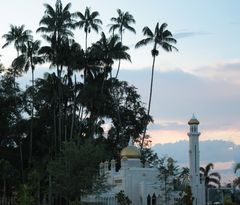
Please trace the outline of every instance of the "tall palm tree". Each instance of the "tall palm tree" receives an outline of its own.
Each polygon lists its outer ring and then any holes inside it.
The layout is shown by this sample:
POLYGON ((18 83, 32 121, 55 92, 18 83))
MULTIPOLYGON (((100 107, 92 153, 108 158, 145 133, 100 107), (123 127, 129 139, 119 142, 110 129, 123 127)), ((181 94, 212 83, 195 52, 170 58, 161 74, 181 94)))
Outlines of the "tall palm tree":
POLYGON ((206 205, 208 201, 207 195, 208 197, 208 188, 213 187, 219 187, 221 186, 221 182, 220 184, 221 177, 219 173, 217 172, 211 172, 210 174, 211 169, 215 168, 214 167, 213 163, 210 163, 206 165, 204 169, 204 167, 200 167, 200 175, 205 181, 205 191, 206 205))
MULTIPOLYGON (((132 28, 129 24, 135 23, 135 19, 134 18, 129 12, 124 12, 120 10, 122 9, 117 9, 118 17, 112 17, 111 20, 113 23, 110 28, 109 31, 109 32, 113 32, 113 36, 115 30, 118 29, 120 35, 121 43, 122 43, 123 36, 123 32, 126 30, 133 32, 135 35, 136 31, 133 27, 132 28)), ((117 77, 119 72, 120 66, 120 64, 121 60, 119 60, 118 69, 117 68, 116 79, 117 77)))
MULTIPOLYGON (((25 26, 23 25, 19 26, 15 26, 11 24, 10 27, 10 31, 6 34, 5 34, 1 37, 5 38, 6 42, 2 47, 3 48, 4 48, 12 44, 14 44, 14 46, 17 52, 17 56, 19 56, 19 55, 22 50, 24 46, 24 45, 27 41, 32 39, 31 31, 29 30, 25 30, 25 26)), ((13 71, 14 81, 14 89, 16 89, 16 78, 18 71, 15 67, 13 71)), ((16 102, 16 99, 15 100, 16 102)))
POLYGON ((85 12, 84 14, 80 12, 76 12, 76 18, 77 16, 80 20, 75 23, 75 26, 80 28, 84 28, 85 36, 85 51, 87 51, 87 41, 88 33, 90 33, 92 29, 98 33, 99 29, 101 29, 101 27, 102 21, 96 17, 100 16, 99 15, 99 12, 95 11, 94 10, 91 14, 91 11, 89 7, 86 7, 85 12))
MULTIPOLYGON (((99 99, 104 99, 107 94, 106 90, 110 91, 108 90, 110 89, 105 89, 105 84, 107 81, 109 73, 111 74, 112 68, 112 66, 114 62, 114 60, 121 59, 127 60, 131 61, 130 56, 127 52, 128 48, 127 46, 123 46, 118 36, 117 35, 111 36, 108 39, 103 31, 101 37, 101 39, 94 44, 92 46, 90 53, 96 61, 97 62, 95 66, 98 70, 94 74, 94 79, 91 79, 91 84, 95 83, 96 84, 95 88, 96 92, 99 91, 98 95, 99 99)), ((95 130, 94 126, 95 122, 96 122, 101 110, 103 109, 102 106, 97 105, 97 106, 93 105, 98 108, 96 109, 90 109, 91 112, 90 117, 90 123, 92 128, 93 126, 93 131, 95 130)), ((89 134, 92 136, 93 134, 94 133, 89 134)))
POLYGON ((111 73, 113 62, 114 64, 114 60, 121 59, 131 61, 130 55, 127 53, 128 47, 123 45, 122 44, 120 41, 118 36, 117 35, 111 36, 108 39, 106 36, 104 32, 102 32, 101 37, 101 39, 94 44, 93 43, 92 50, 93 52, 98 59, 102 62, 101 65, 103 65, 103 69, 105 80, 107 77, 108 73, 111 73))
POLYGON ((19 56, 15 59, 14 60, 12 64, 13 68, 19 68, 23 69, 27 72, 29 69, 30 68, 31 69, 32 77, 32 89, 33 87, 32 96, 31 115, 31 126, 30 133, 29 152, 29 163, 31 163, 32 157, 32 146, 33 128, 34 108, 34 84, 35 80, 34 75, 35 67, 37 64, 41 64, 44 63, 44 58, 43 56, 38 54, 40 47, 41 42, 38 40, 34 41, 29 41, 27 42, 24 50, 23 51, 22 55, 19 56))
POLYGON ((25 26, 24 25, 18 26, 12 25, 11 23, 10 27, 10 31, 6 34, 5 34, 1 37, 5 38, 6 42, 2 47, 3 48, 7 47, 8 46, 13 43, 15 48, 17 52, 17 56, 19 56, 19 52, 20 53, 23 46, 25 42, 32 39, 31 31, 29 30, 25 30, 25 26))
POLYGON ((64 8, 62 5, 61 0, 57 0, 54 9, 51 5, 47 4, 44 4, 45 8, 46 8, 45 13, 41 20, 40 21, 40 26, 37 30, 37 32, 39 32, 43 33, 42 37, 50 43, 50 46, 45 46, 43 50, 48 57, 48 60, 50 60, 52 64, 57 66, 57 72, 59 78, 61 75, 60 69, 60 65, 59 61, 61 60, 59 56, 59 54, 61 51, 61 45, 64 40, 70 37, 73 37, 74 33, 73 35, 72 29, 74 28, 73 24, 74 22, 73 18, 73 14, 69 11, 71 7, 71 3, 68 3, 64 8), (51 57, 48 56, 51 55, 51 57))
MULTIPOLYGON (((152 66, 151 78, 150 89, 147 115, 148 114, 149 116, 150 112, 152 96, 153 82, 155 63, 155 59, 158 55, 159 54, 158 47, 159 46, 168 52, 172 52, 174 50, 178 51, 178 49, 174 46, 171 44, 176 44, 177 42, 173 37, 172 33, 168 30, 166 30, 167 25, 168 24, 164 23, 160 26, 157 22, 154 32, 149 29, 151 28, 147 27, 147 26, 143 28, 143 35, 147 37, 146 38, 138 42, 135 46, 135 48, 139 48, 139 47, 147 45, 151 43, 153 43, 153 48, 151 51, 153 59, 152 66)), ((143 146, 146 132, 147 126, 146 124, 146 127, 144 131, 142 140, 141 145, 141 149, 143 146)))
POLYGON ((12 63, 12 66, 15 67, 19 67, 25 71, 27 72, 30 68, 31 69, 32 75, 32 85, 34 88, 34 75, 35 67, 37 64, 41 64, 44 63, 44 59, 43 55, 39 55, 39 51, 41 43, 39 40, 33 41, 29 41, 31 40, 27 41, 25 49, 24 49, 22 54, 15 59, 14 60, 12 63))
MULTIPOLYGON (((40 22, 41 27, 38 28, 37 31, 43 33, 43 38, 49 42, 51 46, 45 46, 41 49, 41 53, 46 55, 47 59, 51 62, 51 65, 56 66, 57 70, 57 76, 59 79, 59 81, 62 81, 62 77, 61 78, 63 67, 63 62, 61 58, 62 47, 66 39, 71 38, 74 36, 72 29, 74 29, 74 25, 75 21, 73 19, 73 15, 70 11, 71 3, 65 4, 67 5, 63 7, 61 0, 57 0, 54 8, 48 4, 44 4, 45 8, 46 8, 45 13, 40 22)), ((62 97, 63 95, 62 82, 57 82, 58 90, 57 88, 59 100, 58 103, 58 113, 55 114, 58 116, 58 135, 59 143, 61 143, 62 135, 62 102, 63 98, 62 97)))

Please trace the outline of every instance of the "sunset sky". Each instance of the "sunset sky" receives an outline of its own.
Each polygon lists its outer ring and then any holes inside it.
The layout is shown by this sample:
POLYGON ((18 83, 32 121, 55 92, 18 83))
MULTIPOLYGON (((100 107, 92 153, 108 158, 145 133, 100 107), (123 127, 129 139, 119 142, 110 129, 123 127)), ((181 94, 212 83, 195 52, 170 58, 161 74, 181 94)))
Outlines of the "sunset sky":
MULTIPOLYGON (((102 28, 107 34, 109 27, 105 26, 110 24, 110 18, 117 15, 116 9, 119 8, 124 11, 129 11, 134 17, 136 21, 135 27, 138 34, 126 32, 123 37, 123 43, 130 47, 130 52, 132 59, 132 63, 126 62, 122 63, 122 69, 118 78, 129 82, 137 87, 142 97, 143 102, 147 103, 149 90, 152 59, 151 54, 151 47, 143 47, 139 49, 134 49, 135 43, 143 38, 141 30, 145 25, 153 29, 157 22, 162 23, 166 22, 170 31, 178 41, 176 46, 180 52, 167 53, 161 49, 156 60, 156 69, 151 113, 155 123, 149 126, 149 133, 152 137, 153 144, 173 142, 187 139, 188 127, 187 123, 193 112, 200 122, 201 140, 211 140, 220 139, 232 141, 236 144, 240 144, 240 44, 239 40, 240 34, 240 0, 203 0, 199 1, 187 0, 171 0, 167 1, 159 0, 142 1, 136 0, 72 0, 71 12, 78 11, 83 12, 86 6, 90 6, 92 11, 97 9, 104 24, 102 28)), ((26 28, 36 32, 39 21, 44 13, 44 3, 55 4, 55 0, 5 0, 0 2, 0 16, 1 20, 0 31, 1 36, 9 31, 9 24, 18 25, 25 24, 26 28)), ((0 49, 1 61, 7 68, 16 55, 16 51, 11 47, 0 49)), ((84 32, 77 30, 75 34, 77 40, 84 46, 84 32)), ((93 42, 99 39, 99 35, 93 32, 89 35, 89 41, 93 42)), ((37 76, 41 77, 48 68, 36 69, 37 76)), ((21 79, 21 83, 29 82, 30 76, 26 75, 21 79)), ((4 45, 4 39, 0 39, 0 45, 4 45)), ((70 1, 63 0, 64 5, 70 1)), ((34 38, 41 39, 39 34, 34 38)))

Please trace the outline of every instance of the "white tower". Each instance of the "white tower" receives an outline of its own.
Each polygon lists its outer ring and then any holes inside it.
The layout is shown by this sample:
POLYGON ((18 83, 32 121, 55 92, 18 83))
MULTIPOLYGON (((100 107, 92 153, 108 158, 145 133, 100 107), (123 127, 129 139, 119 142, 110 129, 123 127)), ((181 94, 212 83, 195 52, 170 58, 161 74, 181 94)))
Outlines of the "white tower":
POLYGON ((199 121, 195 118, 194 114, 193 116, 189 121, 188 123, 190 127, 190 132, 188 133, 189 139, 189 156, 190 176, 190 185, 192 190, 192 194, 194 198, 193 205, 202 205, 205 203, 204 198, 203 190, 203 186, 200 181, 200 172, 199 167, 200 169, 199 156, 199 137, 201 133, 197 131, 199 130, 198 129, 199 121))

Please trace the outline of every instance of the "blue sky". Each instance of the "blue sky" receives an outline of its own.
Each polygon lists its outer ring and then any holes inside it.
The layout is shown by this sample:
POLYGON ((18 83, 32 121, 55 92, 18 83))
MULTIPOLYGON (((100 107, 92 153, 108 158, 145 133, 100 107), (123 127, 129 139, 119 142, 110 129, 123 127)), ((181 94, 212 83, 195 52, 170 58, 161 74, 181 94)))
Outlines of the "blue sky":
MULTIPOLYGON (((180 52, 167 53, 161 49, 156 62, 152 108, 152 114, 155 122, 148 128, 154 143, 168 143, 187 139, 187 134, 188 129, 187 122, 194 112, 200 121, 201 140, 212 140, 217 139, 228 140, 240 145, 240 91, 240 45, 239 41, 240 31, 240 0, 203 0, 199 1, 187 0, 170 0, 166 1, 160 0, 141 1, 137 0, 91 0, 83 1, 72 0, 72 11, 84 11, 86 6, 90 6, 92 10, 98 10, 103 23, 103 30, 107 33, 111 17, 116 15, 116 8, 131 12, 136 21, 136 35, 126 32, 123 38, 123 43, 130 47, 130 52, 133 63, 123 62, 119 77, 135 85, 142 96, 144 102, 147 102, 150 78, 150 69, 152 62, 150 47, 143 47, 137 50, 133 48, 136 42, 143 38, 141 30, 146 25, 153 29, 157 23, 168 23, 168 28, 178 41, 176 46, 180 52)), ((0 36, 8 32, 10 24, 18 25, 25 24, 26 28, 35 31, 44 12, 44 2, 54 5, 55 0, 9 0, 0 2, 0 15, 1 21, 0 36)), ((9 66, 17 52, 11 47, 0 49, 1 61, 5 66, 9 66)), ((77 30, 75 34, 77 40, 84 46, 84 32, 77 30)), ((89 35, 89 41, 93 42, 99 39, 99 35, 93 32, 89 35)), ((43 72, 48 71, 46 69, 36 70, 38 76, 42 77, 43 72)), ((30 77, 26 75, 21 79, 21 83, 29 81, 30 77)), ((4 44, 4 39, 0 39, 0 45, 4 44)), ((64 5, 70 1, 63 0, 64 5)), ((40 39, 40 35, 35 36, 40 39)))

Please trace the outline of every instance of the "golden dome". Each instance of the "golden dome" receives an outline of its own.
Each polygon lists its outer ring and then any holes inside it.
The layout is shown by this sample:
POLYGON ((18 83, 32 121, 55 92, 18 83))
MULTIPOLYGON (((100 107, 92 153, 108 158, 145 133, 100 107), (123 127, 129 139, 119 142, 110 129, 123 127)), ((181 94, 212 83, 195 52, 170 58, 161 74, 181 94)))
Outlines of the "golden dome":
POLYGON ((138 148, 132 145, 130 145, 126 147, 122 150, 120 156, 121 154, 121 158, 126 158, 124 157, 129 158, 140 158, 141 156, 140 151, 137 149, 138 148))
POLYGON ((194 115, 193 116, 189 121, 188 124, 191 125, 198 125, 199 123, 200 122, 196 119, 194 115))

